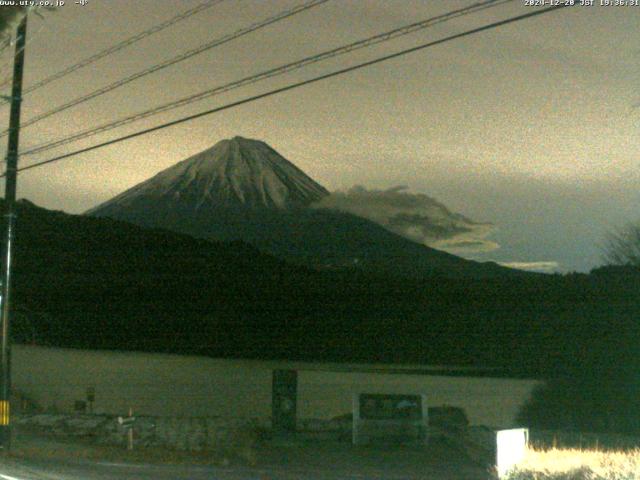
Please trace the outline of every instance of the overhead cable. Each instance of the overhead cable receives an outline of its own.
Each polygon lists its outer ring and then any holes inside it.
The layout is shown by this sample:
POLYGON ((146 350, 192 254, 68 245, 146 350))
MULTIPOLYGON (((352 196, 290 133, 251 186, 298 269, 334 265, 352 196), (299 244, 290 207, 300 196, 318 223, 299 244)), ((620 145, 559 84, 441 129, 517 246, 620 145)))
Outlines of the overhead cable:
POLYGON ((415 52, 454 40, 465 37, 502 26, 562 9, 569 5, 563 4, 534 10, 528 13, 512 17, 469 30, 397 52, 325 74, 303 81, 292 84, 208 110, 136 132, 45 160, 20 168, 17 171, 25 171, 46 165, 102 148, 186 122, 226 110, 314 83, 377 64, 415 52))
MULTIPOLYGON (((173 65, 236 39, 272 24, 290 17, 304 11, 325 3, 330 0, 309 0, 307 2, 281 12, 275 15, 246 27, 240 29, 235 32, 215 39, 196 48, 148 68, 93 91, 85 95, 76 98, 51 110, 38 115, 22 123, 21 128, 27 127, 61 112, 107 93, 141 78, 169 67, 173 65)), ((7 135, 8 131, 3 131, 0 135, 0 137, 7 135)))
MULTIPOLYGON (((225 1, 226 0, 208 0, 202 3, 150 28, 124 40, 82 60, 30 86, 23 91, 23 96, 50 83, 60 79, 78 70, 96 62, 101 59, 119 51, 139 41, 163 30, 177 23, 225 1)), ((0 106, 4 103, 0 101, 0 106)))
POLYGON ((200 92, 118 120, 87 129, 57 140, 37 145, 21 153, 24 156, 38 153, 99 134, 146 118, 251 84, 274 77, 279 76, 312 64, 397 38, 461 16, 476 13, 480 11, 514 1, 515 0, 485 0, 460 9, 407 25, 361 40, 289 63, 219 86, 200 92))

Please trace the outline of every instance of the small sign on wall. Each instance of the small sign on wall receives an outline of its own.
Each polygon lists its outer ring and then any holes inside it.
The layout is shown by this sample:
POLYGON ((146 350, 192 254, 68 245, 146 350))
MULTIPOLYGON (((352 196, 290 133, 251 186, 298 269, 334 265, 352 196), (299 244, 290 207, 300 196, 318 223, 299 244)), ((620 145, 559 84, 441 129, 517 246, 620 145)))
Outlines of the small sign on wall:
POLYGON ((400 395, 378 394, 361 394, 359 398, 360 416, 361 419, 385 419, 389 420, 416 419, 422 419, 422 399, 420 395, 400 395))
POLYGON ((428 411, 424 395, 412 394, 383 394, 362 393, 354 395, 353 403, 353 444, 365 443, 376 437, 380 439, 389 439, 393 438, 400 442, 409 439, 427 441, 427 433, 428 411))

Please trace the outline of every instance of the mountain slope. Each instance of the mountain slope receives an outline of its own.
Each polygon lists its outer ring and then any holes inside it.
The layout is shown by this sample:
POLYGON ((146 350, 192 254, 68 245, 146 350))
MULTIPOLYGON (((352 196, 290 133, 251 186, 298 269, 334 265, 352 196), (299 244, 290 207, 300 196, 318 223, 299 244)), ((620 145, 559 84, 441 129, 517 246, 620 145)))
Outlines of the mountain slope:
POLYGON ((325 209, 305 208, 329 195, 326 190, 263 142, 236 137, 218 143, 214 147, 181 162, 87 212, 88 215, 113 218, 152 228, 164 228, 198 237, 225 241, 240 240, 248 242, 265 252, 287 261, 316 268, 354 268, 370 271, 417 277, 435 275, 451 275, 490 276, 517 273, 492 263, 482 264, 466 260, 410 241, 369 220, 350 214, 325 209))

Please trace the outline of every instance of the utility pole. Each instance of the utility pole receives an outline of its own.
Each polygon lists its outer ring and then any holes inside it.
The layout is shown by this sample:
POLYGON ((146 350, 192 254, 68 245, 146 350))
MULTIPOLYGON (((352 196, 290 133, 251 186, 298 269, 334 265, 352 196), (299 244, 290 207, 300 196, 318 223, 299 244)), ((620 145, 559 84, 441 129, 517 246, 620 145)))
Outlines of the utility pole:
POLYGON ((10 450, 11 440, 10 409, 11 382, 10 329, 10 297, 12 256, 15 222, 15 206, 17 182, 17 171, 23 72, 27 29, 27 15, 25 14, 17 29, 10 116, 8 144, 6 161, 5 210, 6 228, 2 262, 2 284, 0 300, 0 449, 6 452, 10 450))

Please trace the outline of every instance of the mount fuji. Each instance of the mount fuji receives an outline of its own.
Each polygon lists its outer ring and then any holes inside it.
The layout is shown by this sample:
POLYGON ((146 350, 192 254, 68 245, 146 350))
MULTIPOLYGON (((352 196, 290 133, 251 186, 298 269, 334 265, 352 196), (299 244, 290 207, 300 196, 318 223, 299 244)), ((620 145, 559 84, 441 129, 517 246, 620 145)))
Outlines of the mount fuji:
POLYGON ((217 142, 213 147, 184 160, 85 213, 125 221, 145 227, 167 229, 201 238, 229 241, 242 240, 270 254, 290 262, 318 269, 332 269, 347 268, 417 277, 436 275, 493 276, 516 272, 492 263, 478 263, 427 247, 404 238, 369 220, 348 213, 309 207, 329 195, 328 191, 264 142, 240 137, 217 142))
POLYGON ((161 206, 161 210, 173 209, 192 214, 213 209, 287 210, 307 206, 330 194, 327 190, 263 142, 236 137, 230 140, 223 140, 211 148, 189 158, 163 171, 146 181, 137 185, 87 213, 103 216, 122 215, 123 210, 138 211, 146 216, 151 203, 161 206))

